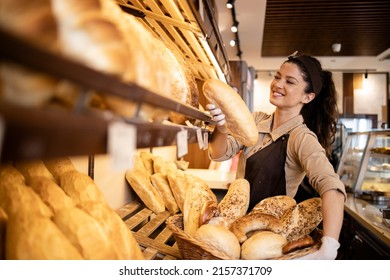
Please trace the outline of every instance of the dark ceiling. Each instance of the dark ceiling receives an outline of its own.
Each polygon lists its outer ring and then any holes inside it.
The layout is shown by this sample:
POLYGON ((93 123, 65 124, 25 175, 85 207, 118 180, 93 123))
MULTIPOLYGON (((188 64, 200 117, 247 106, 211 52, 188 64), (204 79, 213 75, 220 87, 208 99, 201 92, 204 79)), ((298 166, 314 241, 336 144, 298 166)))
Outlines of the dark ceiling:
POLYGON ((325 1, 317 0, 267 0, 262 51, 262 57, 285 56, 294 50, 298 50, 306 54, 317 56, 376 56, 390 48, 390 0, 329 0, 325 1), (341 43, 341 50, 338 54, 333 53, 331 46, 334 43, 341 43))

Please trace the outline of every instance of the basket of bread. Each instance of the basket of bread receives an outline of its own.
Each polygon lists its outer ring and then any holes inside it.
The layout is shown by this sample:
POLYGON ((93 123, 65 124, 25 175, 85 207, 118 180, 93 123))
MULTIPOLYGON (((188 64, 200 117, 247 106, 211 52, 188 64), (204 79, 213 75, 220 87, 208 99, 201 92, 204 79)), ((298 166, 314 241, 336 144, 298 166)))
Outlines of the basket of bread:
POLYGON ((249 212, 247 212, 249 203, 249 182, 244 179, 236 179, 230 186, 225 196, 218 203, 213 192, 204 184, 195 185, 188 188, 183 208, 183 213, 174 215, 167 219, 166 223, 176 239, 182 258, 191 260, 220 259, 224 260, 233 259, 291 259, 306 255, 317 250, 320 246, 321 233, 318 227, 322 220, 321 198, 310 198, 297 204, 293 198, 283 195, 270 197, 262 200, 249 212))

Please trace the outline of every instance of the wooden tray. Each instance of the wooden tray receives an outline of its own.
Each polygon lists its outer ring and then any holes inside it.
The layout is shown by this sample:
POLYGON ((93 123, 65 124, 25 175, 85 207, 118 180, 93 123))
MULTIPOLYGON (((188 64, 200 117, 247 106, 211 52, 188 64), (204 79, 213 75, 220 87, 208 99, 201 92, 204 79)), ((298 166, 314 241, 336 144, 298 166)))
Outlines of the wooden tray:
POLYGON ((172 232, 166 227, 166 219, 172 215, 167 211, 156 215, 141 202, 137 200, 135 200, 130 203, 122 207, 116 211, 133 233, 134 236, 141 248, 143 252, 145 259, 150 260, 170 260, 181 259, 180 253, 172 232))

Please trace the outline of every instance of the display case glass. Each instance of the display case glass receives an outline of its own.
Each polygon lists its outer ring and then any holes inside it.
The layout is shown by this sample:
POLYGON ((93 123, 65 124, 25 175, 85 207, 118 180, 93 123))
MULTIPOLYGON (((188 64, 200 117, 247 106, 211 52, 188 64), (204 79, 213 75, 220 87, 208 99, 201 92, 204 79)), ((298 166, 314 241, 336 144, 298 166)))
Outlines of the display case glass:
POLYGON ((362 132, 353 132, 348 134, 341 158, 337 168, 337 172, 345 185, 347 191, 354 192, 373 191, 386 193, 390 192, 390 130, 372 130, 374 131, 362 132))

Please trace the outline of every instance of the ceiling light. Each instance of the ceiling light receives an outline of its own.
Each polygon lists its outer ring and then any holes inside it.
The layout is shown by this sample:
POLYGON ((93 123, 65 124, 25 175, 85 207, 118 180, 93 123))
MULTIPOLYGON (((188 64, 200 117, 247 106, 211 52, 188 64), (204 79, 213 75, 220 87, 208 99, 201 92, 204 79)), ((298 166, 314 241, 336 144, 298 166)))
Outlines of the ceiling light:
POLYGON ((228 0, 226 6, 228 9, 232 9, 233 7, 234 1, 236 0, 228 0))
POLYGON ((230 42, 230 46, 233 47, 236 45, 236 41, 235 40, 231 40, 230 42))
POLYGON ((239 32, 238 31, 238 25, 239 23, 237 21, 232 25, 231 30, 233 33, 239 32))

